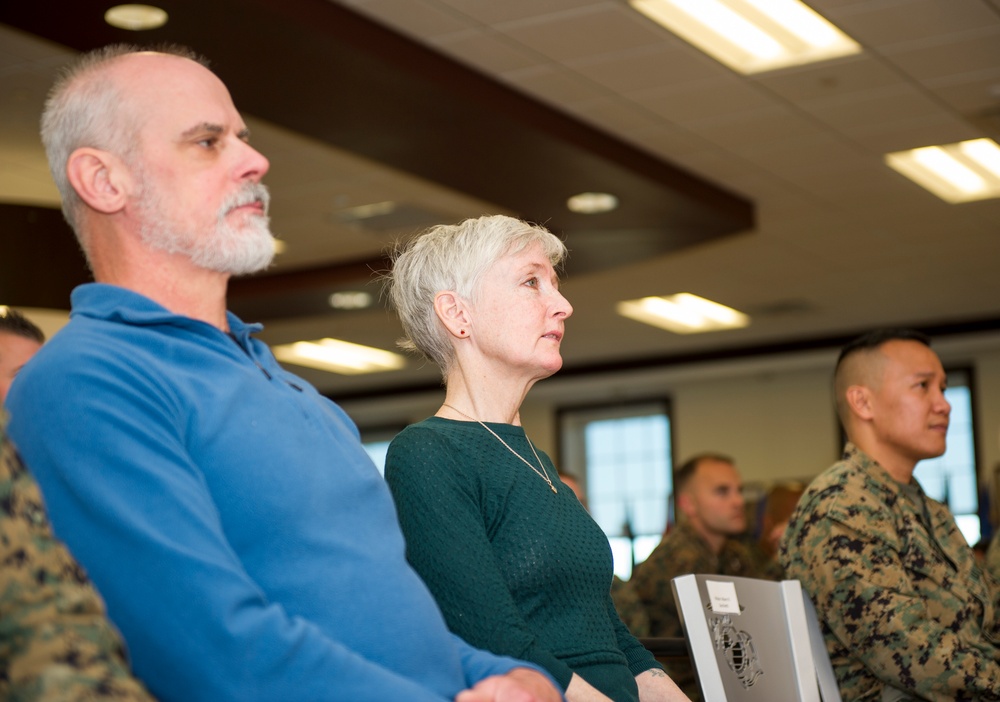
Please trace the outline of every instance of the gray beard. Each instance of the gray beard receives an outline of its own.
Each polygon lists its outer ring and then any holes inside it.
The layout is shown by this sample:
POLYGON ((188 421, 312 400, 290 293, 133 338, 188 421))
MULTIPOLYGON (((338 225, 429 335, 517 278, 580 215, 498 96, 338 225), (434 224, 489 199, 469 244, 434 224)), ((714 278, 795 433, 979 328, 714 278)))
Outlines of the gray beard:
POLYGON ((149 186, 149 180, 142 176, 139 206, 142 220, 139 236, 146 245, 169 254, 180 254, 188 257, 194 265, 204 269, 237 276, 253 273, 267 268, 274 258, 274 246, 268 216, 248 216, 243 224, 234 227, 225 217, 232 209, 261 200, 267 213, 270 197, 264 184, 247 182, 235 193, 226 198, 219 210, 216 225, 210 233, 196 233, 180 231, 170 217, 156 189, 149 186))

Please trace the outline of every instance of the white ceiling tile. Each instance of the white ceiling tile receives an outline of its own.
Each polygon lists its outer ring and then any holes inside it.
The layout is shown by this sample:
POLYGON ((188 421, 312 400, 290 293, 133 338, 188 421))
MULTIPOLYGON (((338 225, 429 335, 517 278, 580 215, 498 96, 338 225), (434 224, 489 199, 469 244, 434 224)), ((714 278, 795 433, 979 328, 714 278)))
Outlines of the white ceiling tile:
POLYGON ((435 37, 467 29, 468 25, 464 19, 446 8, 442 9, 434 3, 421 0, 368 0, 354 8, 359 12, 406 35, 426 41, 435 37))
POLYGON ((613 3, 607 1, 567 0, 505 0, 501 1, 491 0, 435 0, 436 4, 449 7, 479 22, 489 25, 521 21, 549 15, 586 11, 595 6, 607 7, 613 3))
POLYGON ((792 68, 753 76, 751 80, 783 98, 792 102, 841 98, 846 95, 899 85, 907 82, 905 77, 884 61, 868 53, 839 60, 792 68))
POLYGON ((606 96, 606 90, 582 77, 578 74, 555 64, 537 66, 519 71, 514 71, 499 75, 504 81, 543 102, 559 107, 580 103, 584 104, 592 100, 606 96))
POLYGON ((638 130, 629 137, 642 148, 669 161, 673 161, 679 155, 712 148, 711 143, 688 130, 662 123, 648 130, 638 130))
POLYGON ((802 108, 832 128, 847 131, 879 124, 890 124, 897 120, 907 120, 916 117, 940 115, 943 110, 942 106, 921 90, 906 84, 899 84, 894 86, 836 97, 803 101, 802 108))
POLYGON ((638 47, 658 44, 668 40, 663 31, 637 14, 620 5, 594 5, 585 12, 562 15, 551 15, 528 23, 506 24, 496 27, 502 32, 533 50, 554 60, 566 62, 584 58, 631 51, 638 47))
POLYGON ((628 94, 629 99, 678 124, 685 125, 702 119, 744 111, 766 108, 772 104, 768 96, 758 88, 730 74, 722 73, 715 78, 687 83, 676 83, 668 87, 628 94))
POLYGON ((655 44, 622 54, 604 55, 599 59, 589 58, 567 63, 583 75, 618 93, 627 94, 654 89, 680 82, 696 81, 717 76, 720 70, 719 64, 689 47, 665 44, 655 44))
POLYGON ((770 172, 783 176, 786 171, 803 167, 810 167, 816 164, 833 163, 845 157, 845 149, 849 149, 849 144, 833 135, 821 133, 758 144, 749 144, 740 150, 740 155, 748 161, 770 172))
POLYGON ((501 35, 477 30, 468 30, 463 32, 449 35, 433 42, 433 46, 462 62, 489 73, 505 73, 530 68, 538 64, 539 57, 501 35))
POLYGON ((637 106, 618 99, 606 98, 594 100, 588 103, 574 106, 574 113, 598 128, 615 133, 626 135, 651 132, 661 127, 662 119, 637 106))
POLYGON ((817 126, 815 121, 785 106, 770 106, 757 109, 719 115, 692 122, 687 125, 691 131, 719 145, 739 153, 752 145, 759 145, 771 142, 809 136, 815 133, 817 126))
POLYGON ((975 114, 1000 110, 1000 65, 993 68, 965 74, 955 74, 925 81, 924 83, 928 90, 959 112, 966 114, 975 114))
POLYGON ((967 32, 961 35, 949 35, 947 39, 920 46, 902 48, 896 47, 886 49, 883 53, 887 60, 904 72, 919 81, 929 81, 956 74, 966 74, 978 71, 991 70, 1000 65, 1000 25, 993 25, 984 29, 967 32))
POLYGON ((1000 17, 984 3, 978 1, 948 0, 895 0, 891 2, 866 2, 843 7, 829 17, 843 30, 855 39, 868 47, 884 47, 889 45, 928 39, 992 26, 1000 28, 1000 17))
POLYGON ((925 115, 916 115, 911 118, 869 124, 855 129, 845 130, 854 142, 872 153, 881 154, 924 146, 951 143, 983 136, 983 131, 970 121, 954 115, 943 112, 939 114, 925 115))

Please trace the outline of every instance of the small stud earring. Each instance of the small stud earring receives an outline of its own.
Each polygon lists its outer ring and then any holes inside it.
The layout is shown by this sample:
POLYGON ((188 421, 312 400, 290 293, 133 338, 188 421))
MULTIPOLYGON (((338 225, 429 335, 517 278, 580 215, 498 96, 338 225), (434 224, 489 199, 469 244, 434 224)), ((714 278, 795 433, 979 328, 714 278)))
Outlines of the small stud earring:
POLYGON ((460 335, 464 336, 466 332, 463 328, 461 331, 460 329, 460 335))

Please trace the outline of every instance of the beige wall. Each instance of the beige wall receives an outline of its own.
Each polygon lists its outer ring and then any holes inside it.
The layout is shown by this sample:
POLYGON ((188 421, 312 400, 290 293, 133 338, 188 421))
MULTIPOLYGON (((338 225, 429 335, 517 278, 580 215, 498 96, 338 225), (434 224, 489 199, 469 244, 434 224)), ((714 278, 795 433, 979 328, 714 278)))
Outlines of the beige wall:
MULTIPOLYGON (((558 408, 666 397, 673 401, 675 457, 680 460, 694 453, 712 449, 734 456, 746 481, 767 483, 783 479, 809 479, 835 461, 840 451, 837 425, 829 383, 838 350, 831 350, 743 360, 705 363, 650 371, 617 373, 598 377, 554 377, 535 386, 522 409, 522 421, 532 441, 555 457, 557 453, 557 412, 558 408)), ((1000 334, 942 340, 934 344, 947 366, 971 366, 974 371, 980 466, 984 480, 1000 462, 1000 334)), ((444 391, 413 397, 353 403, 344 407, 362 425, 383 426, 390 422, 406 423, 422 419, 437 409, 444 391)))
POLYGON ((831 409, 832 400, 827 371, 797 371, 785 373, 771 373, 714 381, 678 384, 673 393, 675 456, 679 461, 690 455, 705 451, 716 451, 733 456, 744 479, 768 483, 782 479, 798 479, 810 477, 830 465, 840 451, 837 425, 831 409))

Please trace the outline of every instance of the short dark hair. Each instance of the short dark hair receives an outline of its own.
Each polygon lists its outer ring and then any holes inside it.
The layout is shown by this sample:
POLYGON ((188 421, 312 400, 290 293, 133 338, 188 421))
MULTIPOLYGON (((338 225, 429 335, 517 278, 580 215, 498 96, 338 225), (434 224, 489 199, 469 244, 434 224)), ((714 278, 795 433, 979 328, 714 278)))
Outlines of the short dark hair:
POLYGON ((914 329, 898 328, 884 328, 870 331, 852 340, 841 349, 835 369, 839 369, 844 359, 859 351, 875 350, 891 340, 915 341, 929 347, 931 346, 930 338, 925 334, 914 329))
POLYGON ((675 471, 674 480, 674 490, 675 494, 683 491, 694 475, 701 462, 709 460, 719 462, 735 465, 735 461, 730 457, 719 453, 709 452, 705 452, 693 456, 688 459, 675 471))
POLYGON ((22 314, 11 308, 0 305, 0 332, 12 334, 36 341, 40 344, 44 343, 45 337, 41 329, 29 320, 22 314))
POLYGON ((849 386, 861 382, 859 365, 870 369, 871 364, 867 363, 883 345, 891 341, 913 341, 930 347, 930 338, 921 332, 912 329, 898 328, 881 328, 866 333, 854 339, 841 349, 833 374, 833 392, 837 414, 843 427, 847 430, 850 413, 846 399, 846 392, 849 386))

